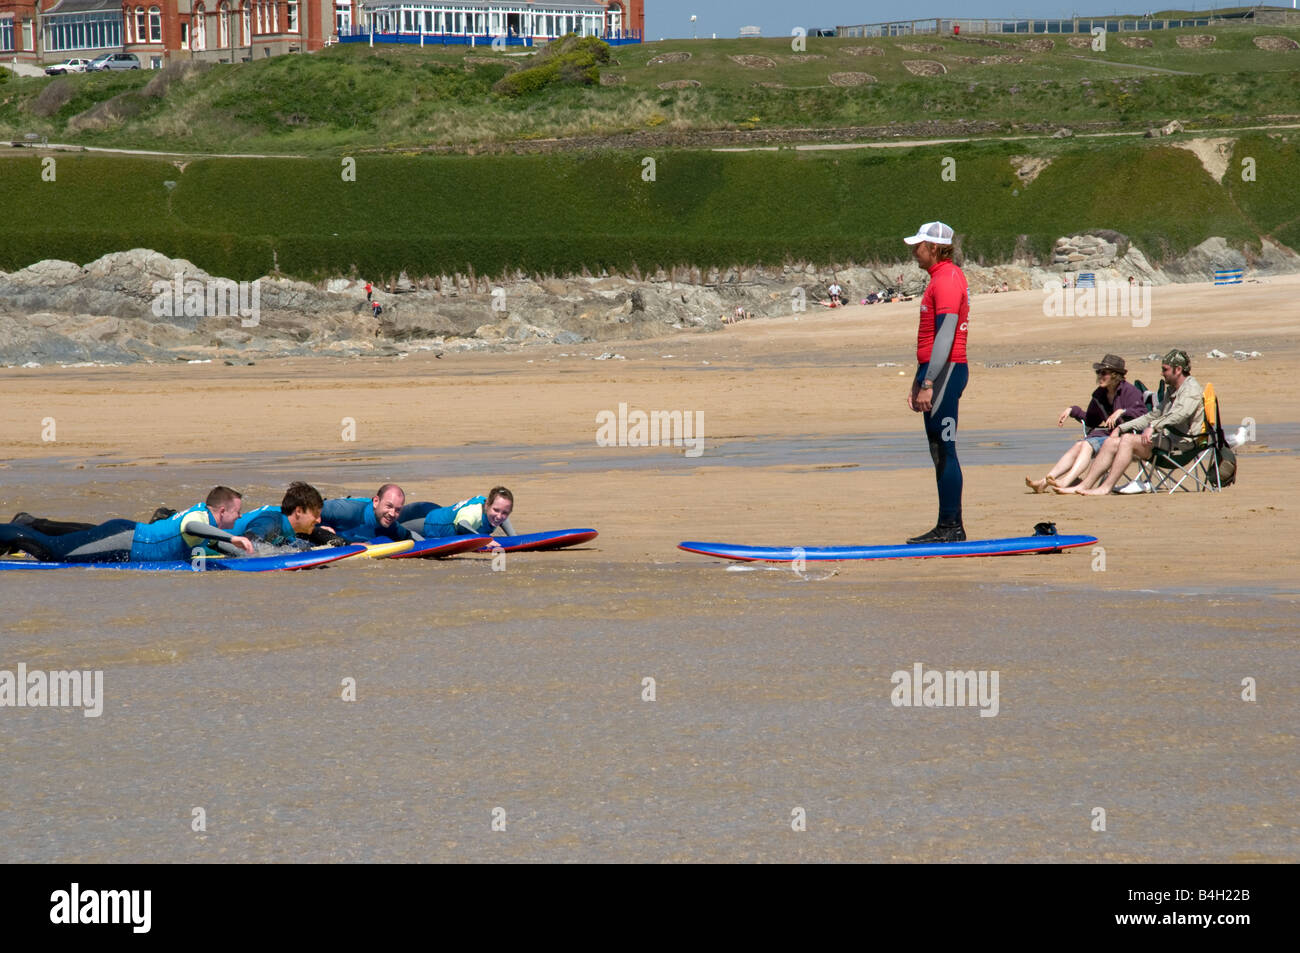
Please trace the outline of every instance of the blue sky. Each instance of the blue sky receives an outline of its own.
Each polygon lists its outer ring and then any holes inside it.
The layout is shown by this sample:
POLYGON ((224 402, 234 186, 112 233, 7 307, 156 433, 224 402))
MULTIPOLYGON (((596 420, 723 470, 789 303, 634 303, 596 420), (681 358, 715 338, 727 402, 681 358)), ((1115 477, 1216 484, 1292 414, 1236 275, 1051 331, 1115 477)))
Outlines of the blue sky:
POLYGON ((980 18, 1069 17, 1075 14, 1099 16, 1175 8, 1203 11, 1230 5, 1221 0, 1216 5, 1206 0, 1161 4, 1146 0, 1131 0, 1127 3, 1110 0, 983 0, 977 3, 954 0, 926 0, 920 4, 871 2, 859 0, 704 0, 645 0, 647 40, 692 36, 691 14, 698 16, 695 26, 701 36, 737 37, 741 25, 761 26, 764 37, 788 36, 794 26, 820 27, 915 18, 954 17, 980 18))

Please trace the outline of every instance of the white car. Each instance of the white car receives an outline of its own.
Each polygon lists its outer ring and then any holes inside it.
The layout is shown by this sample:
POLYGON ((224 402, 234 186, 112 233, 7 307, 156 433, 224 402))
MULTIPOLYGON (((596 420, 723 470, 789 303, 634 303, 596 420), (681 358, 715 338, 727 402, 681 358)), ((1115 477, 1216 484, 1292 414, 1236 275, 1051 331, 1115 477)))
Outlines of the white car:
POLYGON ((85 73, 90 60, 79 58, 71 58, 59 63, 48 66, 45 70, 46 75, 62 75, 68 73, 85 73))

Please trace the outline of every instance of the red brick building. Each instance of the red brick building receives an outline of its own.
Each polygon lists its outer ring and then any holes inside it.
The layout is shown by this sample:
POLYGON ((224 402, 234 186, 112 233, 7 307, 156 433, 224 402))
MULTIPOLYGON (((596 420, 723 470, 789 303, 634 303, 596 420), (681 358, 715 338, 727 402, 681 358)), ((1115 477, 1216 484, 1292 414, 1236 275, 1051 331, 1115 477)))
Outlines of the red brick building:
POLYGON ((529 24, 529 33, 539 39, 559 34, 559 24, 579 22, 562 16, 565 6, 595 8, 593 33, 644 36, 644 0, 587 0, 571 5, 557 0, 318 0, 0 0, 0 61, 44 65, 72 57, 91 58, 105 52, 135 52, 144 68, 158 68, 177 57, 227 63, 322 49, 332 38, 366 27, 374 15, 404 34, 408 24, 427 34, 475 34, 488 32, 486 24, 529 24))
MULTIPOLYGON (((137 54, 144 68, 157 68, 176 57, 232 62, 286 53, 321 49, 334 33, 335 3, 330 0, 0 0, 0 59, 41 65, 73 57, 91 58, 104 52, 123 51, 137 54)), ((338 5, 352 8, 352 0, 341 0, 338 5)))

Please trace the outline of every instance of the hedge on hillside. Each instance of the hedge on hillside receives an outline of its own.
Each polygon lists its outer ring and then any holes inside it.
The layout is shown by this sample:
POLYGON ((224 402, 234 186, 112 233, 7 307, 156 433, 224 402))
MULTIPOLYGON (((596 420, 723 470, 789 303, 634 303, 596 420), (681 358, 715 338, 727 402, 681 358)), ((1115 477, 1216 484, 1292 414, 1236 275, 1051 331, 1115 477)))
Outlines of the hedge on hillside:
POLYGON ((492 87, 498 94, 514 97, 534 93, 551 86, 568 86, 593 85, 599 81, 599 66, 610 61, 610 45, 595 37, 580 37, 571 33, 546 46, 538 56, 536 64, 503 77, 492 87))

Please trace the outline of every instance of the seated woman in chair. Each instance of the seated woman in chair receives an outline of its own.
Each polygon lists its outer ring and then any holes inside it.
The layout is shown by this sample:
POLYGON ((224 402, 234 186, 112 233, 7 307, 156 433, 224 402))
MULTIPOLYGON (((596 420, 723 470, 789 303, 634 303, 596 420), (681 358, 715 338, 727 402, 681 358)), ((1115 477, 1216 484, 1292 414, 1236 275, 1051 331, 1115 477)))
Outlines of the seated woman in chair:
POLYGON ((1078 484, 1071 488, 1053 487, 1054 492, 1105 495, 1110 494, 1132 460, 1148 460, 1158 446, 1177 448, 1188 443, 1205 429, 1204 394, 1202 386, 1190 373, 1190 357, 1182 349, 1173 349, 1163 357, 1161 371, 1166 390, 1158 409, 1116 427, 1078 484))
POLYGON ((1036 479, 1025 477, 1025 484, 1036 493, 1046 492, 1051 487, 1069 487, 1085 472, 1093 458, 1117 424, 1137 418, 1146 412, 1143 396, 1137 387, 1127 381, 1124 358, 1107 353, 1101 360, 1093 365, 1099 385, 1093 393, 1086 411, 1075 405, 1063 411, 1058 420, 1058 427, 1063 426, 1067 417, 1082 421, 1087 429, 1086 436, 1070 447, 1044 478, 1036 479))

